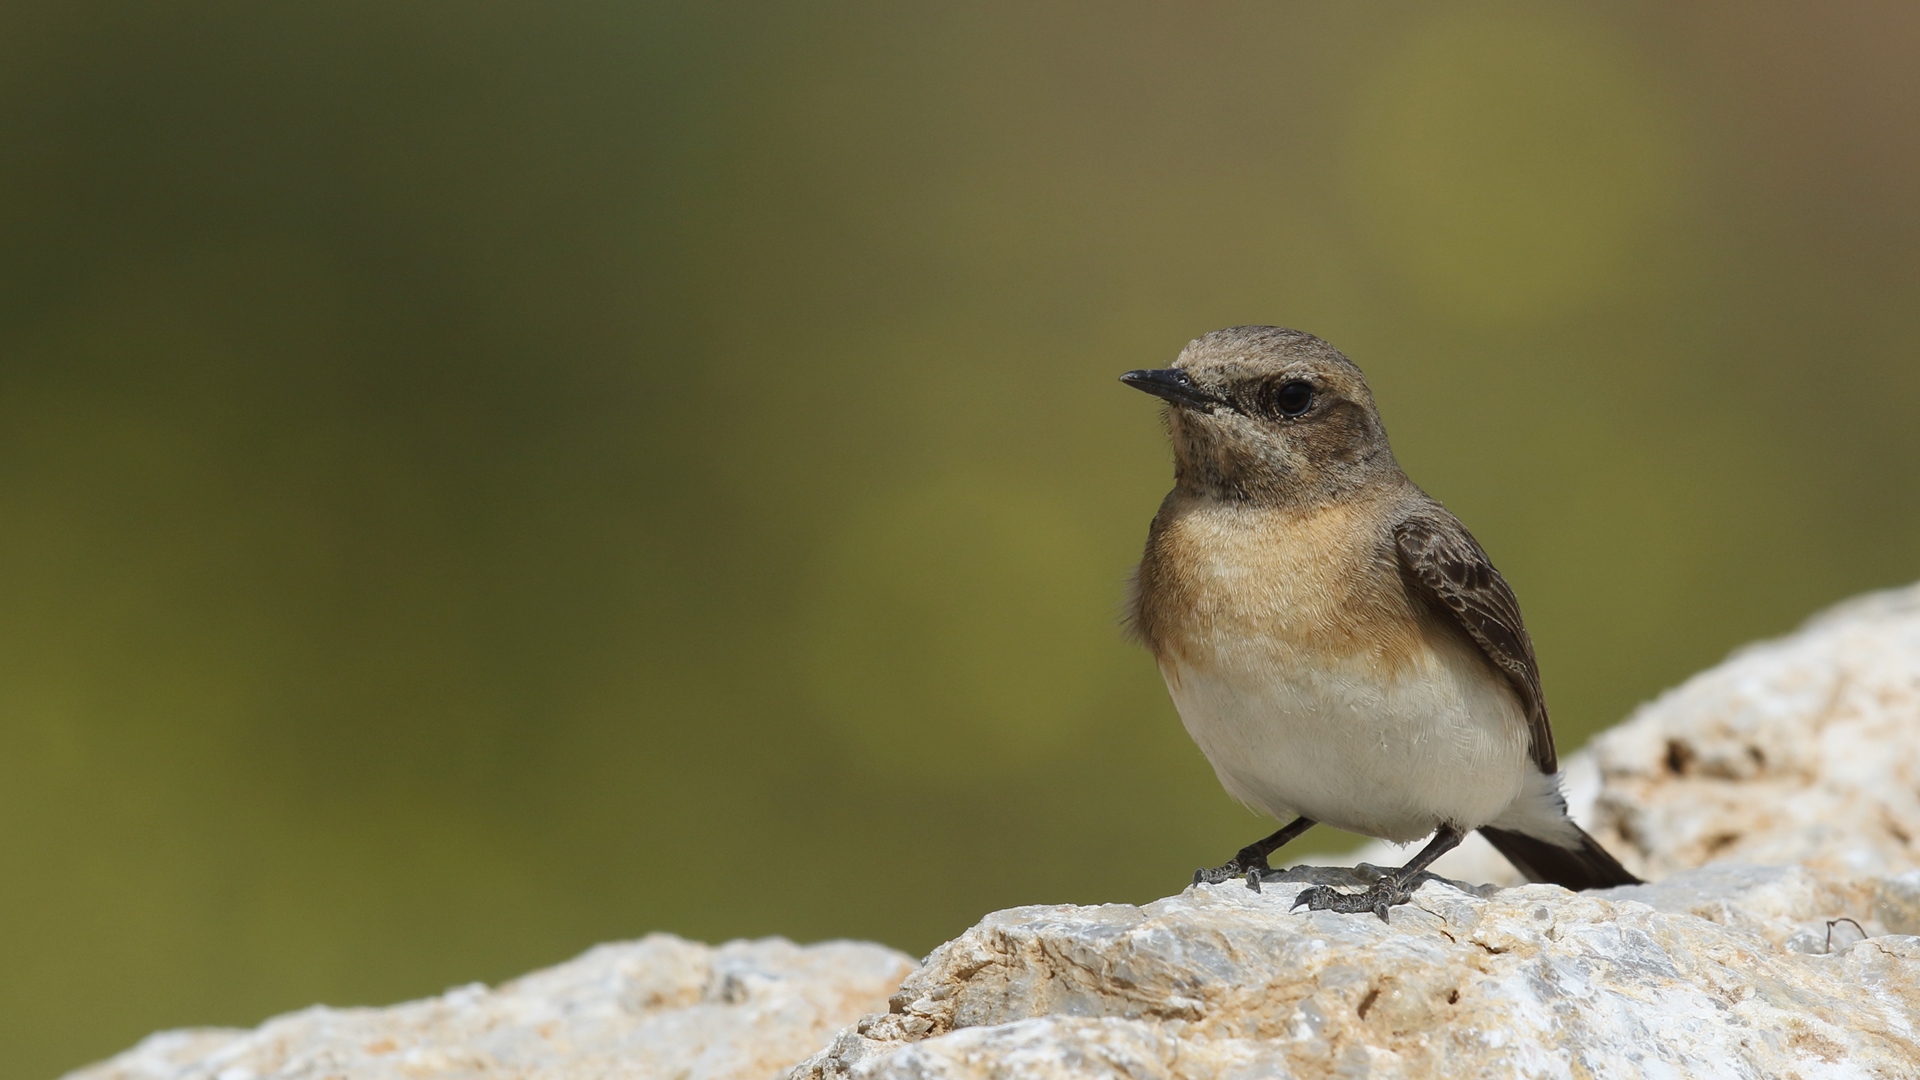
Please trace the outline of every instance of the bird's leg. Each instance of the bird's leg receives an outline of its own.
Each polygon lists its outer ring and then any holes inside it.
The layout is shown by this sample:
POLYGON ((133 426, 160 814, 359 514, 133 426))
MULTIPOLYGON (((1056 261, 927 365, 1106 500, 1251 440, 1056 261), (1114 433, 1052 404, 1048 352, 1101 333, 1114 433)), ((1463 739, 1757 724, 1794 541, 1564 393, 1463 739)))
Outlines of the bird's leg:
POLYGON ((1386 922, 1390 907, 1409 902, 1417 879, 1435 860, 1461 843, 1465 835, 1463 830, 1449 824, 1440 826, 1427 846, 1401 868, 1383 877, 1367 890, 1356 894, 1342 893, 1327 885, 1312 886, 1298 894, 1292 907, 1306 906, 1311 910, 1330 910, 1343 913, 1373 912, 1386 922))
POLYGON ((1267 861, 1270 854, 1306 831, 1315 824, 1313 820, 1301 817, 1272 834, 1241 849, 1233 859, 1219 867, 1195 870, 1193 884, 1216 884, 1237 878, 1245 878, 1250 888, 1259 891, 1259 875, 1271 869, 1267 861))

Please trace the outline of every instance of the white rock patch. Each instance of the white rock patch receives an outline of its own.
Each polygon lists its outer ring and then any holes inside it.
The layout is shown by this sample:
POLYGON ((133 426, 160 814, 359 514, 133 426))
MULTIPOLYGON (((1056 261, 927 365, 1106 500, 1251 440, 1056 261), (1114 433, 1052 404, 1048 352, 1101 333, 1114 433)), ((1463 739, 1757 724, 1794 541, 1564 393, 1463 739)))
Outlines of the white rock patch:
MULTIPOLYGON (((491 990, 477 986, 386 1009, 308 1009, 247 1030, 165 1032, 68 1080, 726 1080, 793 1075, 801 1080, 1333 1077, 1920 1078, 1920 810, 1920 586, 1850 601, 1782 640, 1752 646, 1652 703, 1568 762, 1568 798, 1576 818, 1652 884, 1580 895, 1551 886, 1496 887, 1518 879, 1490 847, 1466 845, 1435 868, 1459 881, 1430 881, 1385 924, 1372 916, 1287 910, 1307 882, 1364 886, 1377 869, 1298 868, 1257 894, 1240 883, 1197 887, 1147 906, 1027 907, 995 913, 914 968, 906 957, 874 944, 761 941, 710 947, 663 935, 611 946, 491 990)), ((1370 863, 1398 865, 1401 852, 1381 845, 1359 853, 1370 863)))
POLYGON ((253 1031, 207 1030, 160 1033, 112 1060, 70 1075, 69 1080, 447 1080, 470 1078, 756 1080, 778 1075, 861 1014, 881 1006, 913 965, 908 957, 882 946, 837 941, 803 948, 780 939, 735 942, 715 948, 666 935, 652 935, 639 941, 598 946, 575 960, 490 989, 475 985, 434 998, 380 1009, 311 1008, 268 1021, 253 1031))
POLYGON ((1552 886, 1526 886, 1478 895, 1431 881, 1385 925, 1373 917, 1287 911, 1294 893, 1308 880, 1358 884, 1365 875, 1297 870, 1298 884, 1200 886, 1148 906, 1036 907, 1001 911, 935 952, 894 997, 890 1012, 866 1018, 794 1073, 801 1080, 980 1080, 1021 1077, 1631 1077, 1912 1076, 1920 1073, 1920 939, 1890 931, 1912 929, 1911 882, 1832 878, 1807 869, 1727 866, 1682 874, 1661 884, 1580 895, 1552 886), (1846 917, 1828 953, 1817 930, 1846 917))

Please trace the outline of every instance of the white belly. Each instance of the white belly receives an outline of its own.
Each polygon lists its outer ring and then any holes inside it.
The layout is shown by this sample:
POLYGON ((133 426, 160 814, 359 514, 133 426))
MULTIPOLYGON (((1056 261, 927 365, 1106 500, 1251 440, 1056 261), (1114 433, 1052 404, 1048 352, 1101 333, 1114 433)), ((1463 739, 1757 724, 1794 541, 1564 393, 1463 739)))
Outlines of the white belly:
POLYGON ((1525 717, 1509 688, 1464 646, 1439 643, 1389 675, 1369 658, 1267 656, 1265 662, 1209 664, 1199 668, 1162 668, 1169 690, 1184 724, 1230 794, 1255 809, 1281 819, 1303 816, 1335 827, 1398 842, 1417 840, 1447 822, 1469 830, 1494 821, 1521 795, 1529 772, 1525 717))

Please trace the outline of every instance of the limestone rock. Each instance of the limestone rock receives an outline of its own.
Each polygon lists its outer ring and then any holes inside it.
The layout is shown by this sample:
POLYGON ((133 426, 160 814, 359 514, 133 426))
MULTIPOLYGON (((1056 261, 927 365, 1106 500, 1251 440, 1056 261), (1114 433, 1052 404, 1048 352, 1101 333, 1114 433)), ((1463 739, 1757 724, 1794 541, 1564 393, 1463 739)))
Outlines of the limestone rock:
POLYGON ((1376 846, 1355 869, 1294 867, 1256 893, 1241 883, 1197 887, 1147 906, 1029 907, 995 913, 913 969, 905 957, 877 946, 837 943, 802 948, 779 940, 706 947, 663 935, 601 949, 493 990, 475 986, 391 1009, 306 1009, 251 1030, 166 1032, 69 1080, 445 1080, 460 1078, 776 1077, 794 1062, 797 1080, 929 1080, 1288 1077, 1920 1077, 1920 593, 1920 587, 1861 598, 1814 619, 1792 636, 1751 647, 1643 708, 1567 765, 1573 815, 1653 884, 1579 895, 1546 885, 1500 888, 1518 877, 1489 847, 1471 842, 1436 868, 1466 882, 1431 879, 1385 923, 1372 916, 1288 910, 1307 882, 1362 887, 1404 854, 1376 846))
POLYGON ((1913 1076, 1920 1067, 1920 938, 1912 938, 1920 878, 1842 878, 1803 868, 1717 866, 1652 885, 1581 895, 1547 885, 1468 891, 1433 880, 1384 924, 1374 917, 1287 910, 1302 883, 1363 884, 1371 872, 1297 869, 1257 894, 1239 883, 1199 887, 1147 906, 1029 907, 999 912, 935 952, 893 998, 889 1012, 866 1018, 794 1072, 795 1080, 961 1080, 1122 1077, 1604 1077, 1913 1076))
POLYGON ((766 1080, 807 1056, 845 1025, 880 1007, 913 966, 909 957, 877 945, 836 941, 802 948, 779 938, 710 947, 659 933, 635 942, 599 946, 569 962, 490 989, 475 984, 435 998, 379 1009, 312 1008, 270 1020, 255 1030, 200 1030, 160 1033, 107 1062, 70 1074, 68 1080, 443 1080, 515 1077, 552 1080, 674 1077, 686 1080, 766 1080))
POLYGON ((1629 720, 1596 738, 1591 748, 1602 778, 1594 813, 1595 835, 1631 868, 1651 879, 1719 860, 1777 864, 1798 863, 1842 874, 1892 874, 1920 867, 1920 648, 1920 586, 1862 596, 1815 617, 1789 637, 1750 646, 1637 711, 1629 720))

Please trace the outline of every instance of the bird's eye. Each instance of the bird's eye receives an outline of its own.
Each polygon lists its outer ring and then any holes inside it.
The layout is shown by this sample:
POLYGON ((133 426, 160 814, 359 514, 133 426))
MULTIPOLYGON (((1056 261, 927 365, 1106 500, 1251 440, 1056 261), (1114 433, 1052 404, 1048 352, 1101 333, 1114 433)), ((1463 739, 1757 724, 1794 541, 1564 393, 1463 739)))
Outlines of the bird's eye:
POLYGON ((1272 399, 1276 413, 1284 417, 1297 417, 1303 414, 1311 407, 1313 400, 1313 387, 1309 382, 1296 380, 1279 386, 1272 399))

